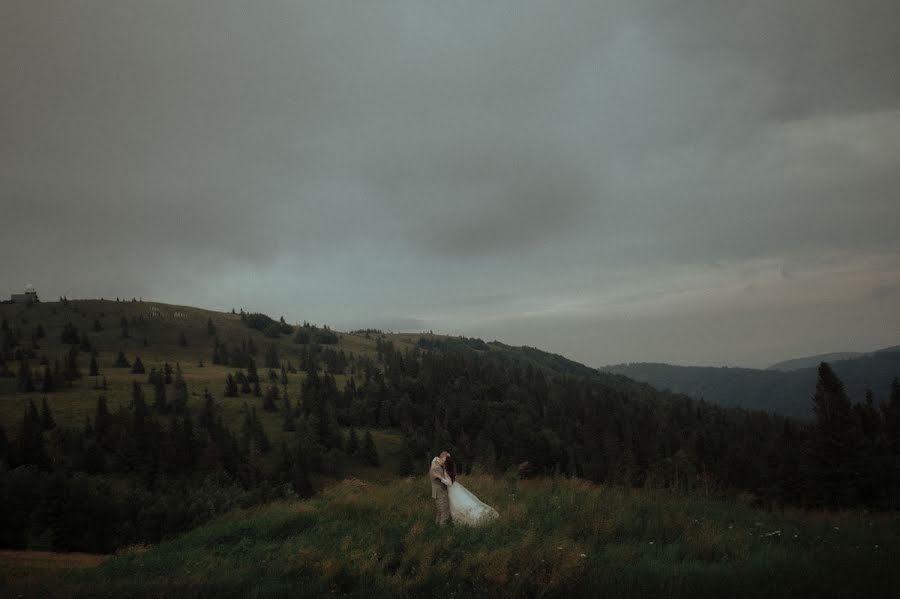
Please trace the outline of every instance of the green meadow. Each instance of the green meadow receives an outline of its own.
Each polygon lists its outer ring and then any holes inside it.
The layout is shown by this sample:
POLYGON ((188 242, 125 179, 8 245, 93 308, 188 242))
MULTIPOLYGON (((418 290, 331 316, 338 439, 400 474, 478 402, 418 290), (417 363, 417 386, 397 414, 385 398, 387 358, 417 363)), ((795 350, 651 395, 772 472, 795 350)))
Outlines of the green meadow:
POLYGON ((567 478, 531 480, 475 475, 464 479, 467 486, 501 511, 501 519, 481 528, 436 527, 428 483, 424 478, 400 479, 381 485, 351 479, 331 486, 311 500, 270 504, 226 514, 199 528, 157 546, 128 548, 96 567, 53 573, 26 585, 7 579, 5 596, 86 597, 319 597, 323 596, 684 597, 897 597, 900 590, 896 543, 900 535, 900 515, 848 512, 761 511, 736 503, 658 491, 638 491, 596 486, 567 478))

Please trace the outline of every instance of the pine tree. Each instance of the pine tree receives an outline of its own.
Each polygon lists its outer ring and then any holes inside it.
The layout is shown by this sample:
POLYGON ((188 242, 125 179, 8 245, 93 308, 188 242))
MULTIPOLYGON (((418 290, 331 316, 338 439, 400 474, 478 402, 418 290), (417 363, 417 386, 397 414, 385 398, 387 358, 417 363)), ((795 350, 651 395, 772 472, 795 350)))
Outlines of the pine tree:
POLYGON ((125 355, 123 351, 120 349, 114 362, 112 366, 117 367, 126 368, 130 366, 130 364, 125 355))
POLYGON ((154 392, 154 407, 159 414, 167 413, 169 408, 166 395, 166 388, 164 383, 162 377, 158 376, 155 379, 153 386, 154 392))
POLYGON ((412 456, 412 453, 407 440, 404 437, 400 455, 400 460, 398 466, 398 474, 401 476, 410 476, 415 475, 416 471, 412 456))
POLYGON ((230 372, 227 376, 224 394, 225 397, 238 397, 238 387, 234 378, 230 372))
POLYGON ((207 326, 207 334, 211 336, 216 335, 216 328, 211 319, 211 317, 208 317, 207 326))
POLYGON ((47 457, 44 449, 43 436, 43 429, 37 409, 33 401, 30 401, 23 418, 21 429, 17 441, 17 449, 18 461, 23 464, 43 465, 47 463, 47 457))
POLYGON ((145 374, 145 369, 140 357, 136 355, 132 368, 131 372, 134 374, 145 374))
POLYGON ((186 336, 184 332, 185 331, 181 331, 178 336, 177 342, 180 347, 187 347, 188 343, 186 336))
POLYGON ((179 364, 176 364, 175 377, 173 387, 173 406, 175 413, 180 414, 185 413, 187 408, 188 394, 187 386, 182 374, 179 364))
POLYGON ((291 481, 293 487, 296 493, 302 497, 310 497, 313 493, 314 489, 310 479, 309 470, 309 458, 307 450, 301 438, 297 443, 295 454, 293 459, 291 481))
POLYGON ((55 388, 55 383, 54 378, 48 365, 45 364, 43 368, 42 382, 41 391, 44 393, 48 393, 52 392, 55 388))
POLYGON ((46 398, 44 396, 42 403, 41 415, 40 417, 42 430, 47 431, 55 428, 56 424, 46 398))
POLYGON ((109 431, 110 427, 110 414, 107 407, 106 398, 103 396, 99 396, 97 402, 95 410, 94 425, 93 427, 98 440, 102 441, 109 431))
POLYGON ((355 428, 351 427, 349 432, 348 439, 346 446, 346 453, 351 456, 355 455, 359 452, 360 448, 359 439, 355 428))
POLYGON ((66 355, 63 372, 63 376, 66 381, 73 381, 81 378, 81 374, 77 359, 78 353, 77 347, 71 346, 66 355))
POLYGON ((96 357, 92 354, 89 366, 89 376, 98 376, 99 372, 98 361, 97 363, 96 357))
POLYGON ((378 454, 371 432, 367 429, 364 439, 361 455, 364 463, 370 466, 378 466, 380 461, 378 454))
POLYGON ((17 379, 17 386, 20 392, 30 392, 34 391, 34 385, 32 372, 29 363, 23 359, 20 363, 17 379))
POLYGON ((290 402, 286 402, 284 413, 284 418, 282 426, 282 430, 288 432, 292 432, 296 430, 295 416, 294 411, 291 406, 290 402))
POLYGON ((827 363, 823 362, 819 366, 816 390, 813 400, 815 417, 810 448, 812 483, 819 497, 826 505, 843 506, 853 505, 858 500, 857 489, 861 477, 863 448, 861 427, 842 382, 827 363))
POLYGON ((163 382, 167 385, 172 384, 173 380, 173 371, 171 365, 167 362, 164 363, 163 371, 164 377, 163 382))
POLYGON ((267 390, 263 398, 263 410, 271 412, 277 411, 277 405, 276 403, 279 398, 279 393, 277 387, 270 385, 267 390))

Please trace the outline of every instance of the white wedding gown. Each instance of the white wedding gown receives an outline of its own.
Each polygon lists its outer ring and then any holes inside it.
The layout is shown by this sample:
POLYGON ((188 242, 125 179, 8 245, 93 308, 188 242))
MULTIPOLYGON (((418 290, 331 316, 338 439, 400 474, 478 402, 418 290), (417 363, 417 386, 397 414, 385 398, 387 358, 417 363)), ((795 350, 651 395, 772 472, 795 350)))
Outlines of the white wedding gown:
POLYGON ((483 524, 499 516, 498 512, 492 507, 482 502, 459 482, 454 482, 448 489, 451 518, 454 522, 474 526, 483 524))

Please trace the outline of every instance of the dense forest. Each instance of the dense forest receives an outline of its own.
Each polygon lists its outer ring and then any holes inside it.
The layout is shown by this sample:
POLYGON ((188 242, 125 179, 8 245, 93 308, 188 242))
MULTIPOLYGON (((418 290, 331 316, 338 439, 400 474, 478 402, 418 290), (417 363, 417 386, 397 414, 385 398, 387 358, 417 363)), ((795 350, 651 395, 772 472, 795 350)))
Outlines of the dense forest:
MULTIPOLYGON (((462 338, 426 336, 401 347, 382 333, 364 333, 375 340, 372 353, 344 351, 335 332, 306 323, 297 327, 264 316, 240 314, 241 326, 292 345, 258 347, 252 338, 223 338, 210 317, 204 324, 206 361, 229 368, 219 387, 206 387, 197 401, 188 402, 187 386, 178 363, 146 368, 138 356, 119 350, 112 365, 131 376, 130 399, 113 410, 108 407, 103 373, 96 367, 99 353, 89 334, 68 322, 58 334, 65 353, 53 361, 39 351, 43 324, 29 322, 30 335, 3 318, 0 371, 23 393, 33 397, 20 420, 0 432, 0 546, 107 552, 125 544, 157 541, 194 526, 232 507, 315 493, 317 480, 340 477, 349 463, 379 464, 371 429, 390 429, 402 432, 403 448, 396 475, 421 474, 431 455, 440 448, 449 449, 466 472, 474 469, 523 477, 562 475, 622 486, 663 487, 710 495, 741 495, 763 508, 775 505, 900 508, 900 383, 894 379, 887 401, 877 404, 871 394, 862 402, 852 402, 839 378, 827 363, 819 365, 817 384, 809 390, 815 418, 808 422, 746 409, 729 408, 654 389, 618 375, 601 373, 545 352, 462 338), (93 415, 78 423, 59 423, 45 397, 85 376, 94 377, 96 398, 93 415), (259 415, 276 413, 286 440, 274 444, 259 415), (228 427, 221 415, 225 403, 239 405, 240 426, 228 427), (297 392, 289 392, 288 380, 300 379, 297 392)), ((122 317, 119 336, 125 336, 130 321, 122 317)), ((176 348, 191 335, 175 334, 176 348)))

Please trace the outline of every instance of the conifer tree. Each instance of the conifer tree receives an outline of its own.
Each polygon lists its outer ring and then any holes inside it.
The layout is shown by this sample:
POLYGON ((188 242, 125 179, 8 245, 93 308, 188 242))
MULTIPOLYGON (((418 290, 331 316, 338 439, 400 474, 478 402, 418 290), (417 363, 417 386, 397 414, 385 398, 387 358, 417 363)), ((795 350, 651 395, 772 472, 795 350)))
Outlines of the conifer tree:
POLYGON ((346 446, 346 453, 351 456, 355 455, 359 452, 360 448, 359 439, 355 428, 351 427, 349 432, 348 439, 346 446))
POLYGON ((110 414, 108 410, 106 399, 104 396, 99 396, 96 405, 95 410, 94 425, 93 427, 98 440, 102 441, 108 432, 110 427, 110 414))
POLYGON ((66 381, 73 381, 81 378, 81 374, 77 359, 78 353, 77 347, 71 346, 66 355, 63 372, 63 376, 66 381))
POLYGON ((161 376, 157 376, 153 384, 154 394, 154 407, 159 414, 167 413, 169 408, 166 395, 166 388, 161 376))
POLYGON ((207 324, 207 334, 211 336, 216 335, 216 328, 211 319, 211 317, 208 317, 207 324))
POLYGON ((230 372, 227 376, 226 381, 224 396, 229 397, 238 397, 238 387, 236 382, 234 378, 230 372))
POLYGON ((41 421, 42 430, 47 431, 55 428, 56 424, 46 398, 45 396, 42 400, 41 421))
POLYGON ((140 357, 136 355, 132 368, 131 372, 134 374, 145 374, 145 369, 140 357))
POLYGON ((115 360, 113 364, 114 367, 128 368, 130 364, 125 355, 122 349, 120 349, 115 360))
POLYGON ((45 364, 43 368, 42 382, 41 391, 44 393, 48 393, 52 392, 55 388, 55 383, 54 378, 48 365, 45 364))
POLYGON ((277 405, 276 403, 279 398, 278 388, 271 384, 267 389, 263 399, 263 410, 271 412, 277 411, 277 405))
POLYGON ((364 463, 371 466, 378 466, 380 461, 378 454, 371 432, 367 429, 365 436, 361 453, 362 458, 364 463))
POLYGON ((18 459, 21 464, 45 465, 47 461, 43 439, 43 429, 37 409, 33 401, 29 401, 29 405, 24 415, 20 432, 17 441, 17 449, 18 459))
POLYGON ((410 476, 415 475, 416 471, 408 441, 404 437, 400 455, 400 461, 398 465, 398 474, 401 476, 410 476))
POLYGON ((187 347, 188 343, 186 335, 183 330, 181 331, 178 336, 177 342, 180 347, 187 347))
POLYGON ((861 427, 842 382, 827 363, 821 362, 818 371, 818 380, 813 400, 815 419, 812 433, 810 454, 812 483, 818 495, 827 505, 842 506, 852 505, 857 499, 857 488, 860 481, 863 449, 861 427))
POLYGON ((98 361, 97 363, 96 357, 92 354, 89 366, 89 376, 98 376, 99 372, 98 361))
POLYGON ((34 391, 33 374, 28 361, 23 359, 20 363, 17 379, 17 386, 19 391, 26 392, 34 391))
POLYGON ((188 394, 187 386, 182 374, 179 364, 176 364, 175 377, 173 387, 173 405, 175 413, 180 414, 185 413, 187 408, 188 394))

